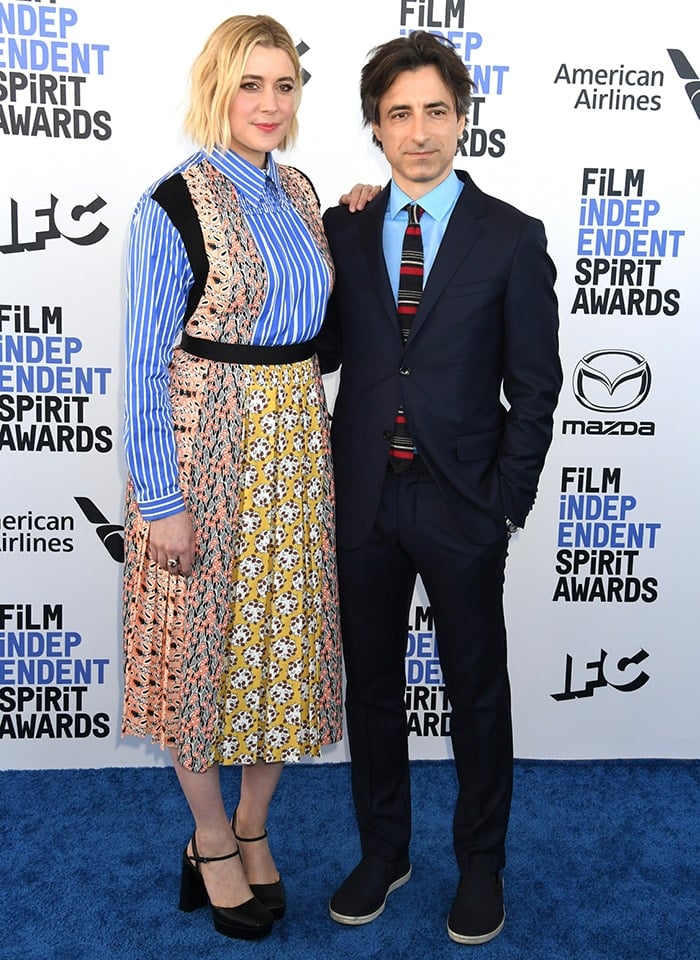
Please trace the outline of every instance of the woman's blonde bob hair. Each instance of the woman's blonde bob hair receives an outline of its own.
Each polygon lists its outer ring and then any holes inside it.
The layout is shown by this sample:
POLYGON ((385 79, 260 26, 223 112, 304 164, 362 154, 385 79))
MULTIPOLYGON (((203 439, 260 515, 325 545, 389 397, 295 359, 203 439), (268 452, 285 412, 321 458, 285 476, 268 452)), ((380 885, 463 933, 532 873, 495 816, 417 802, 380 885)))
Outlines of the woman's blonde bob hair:
POLYGON ((192 67, 190 77, 190 102, 184 123, 185 133, 196 143, 209 152, 217 146, 225 149, 230 145, 229 107, 232 99, 238 91, 252 49, 257 45, 270 48, 277 48, 287 53, 293 65, 295 90, 294 114, 287 134, 279 146, 282 151, 294 143, 298 131, 297 112, 301 97, 301 67, 298 55, 289 33, 279 22, 268 16, 239 15, 229 18, 218 26, 209 37, 192 67))

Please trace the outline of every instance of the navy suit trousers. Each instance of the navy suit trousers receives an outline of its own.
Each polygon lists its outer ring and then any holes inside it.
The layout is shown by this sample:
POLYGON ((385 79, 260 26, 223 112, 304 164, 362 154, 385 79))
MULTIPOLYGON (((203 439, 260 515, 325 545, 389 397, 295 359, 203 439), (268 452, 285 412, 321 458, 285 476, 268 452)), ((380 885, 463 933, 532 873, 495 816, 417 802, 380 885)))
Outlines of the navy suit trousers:
POLYGON ((405 699, 406 687, 405 658, 411 601, 417 574, 421 577, 431 605, 442 672, 452 712, 450 730, 459 787, 453 823, 454 849, 461 872, 471 868, 494 871, 505 865, 505 843, 512 789, 513 751, 503 598, 507 535, 488 545, 471 542, 459 528, 419 456, 406 474, 397 475, 388 469, 375 522, 369 538, 356 549, 338 549, 338 560, 344 656, 347 681, 346 702, 353 794, 363 853, 391 861, 408 855, 411 830, 411 801, 405 699))

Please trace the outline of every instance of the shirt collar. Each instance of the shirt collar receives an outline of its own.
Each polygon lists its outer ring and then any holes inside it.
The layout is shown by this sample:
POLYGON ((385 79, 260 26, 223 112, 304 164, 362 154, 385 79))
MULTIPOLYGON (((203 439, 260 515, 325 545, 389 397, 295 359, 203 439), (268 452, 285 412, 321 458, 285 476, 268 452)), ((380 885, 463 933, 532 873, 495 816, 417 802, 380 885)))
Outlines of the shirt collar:
POLYGON ((222 173, 235 184, 237 192, 243 196, 250 204, 257 205, 264 199, 267 182, 272 182, 277 190, 281 190, 277 166, 271 154, 267 153, 267 169, 263 170, 255 166, 231 150, 223 150, 217 147, 206 156, 214 167, 222 173))
POLYGON ((387 216, 391 219, 395 219, 406 204, 417 203, 436 221, 441 221, 450 213, 463 185, 453 169, 446 179, 423 196, 418 201, 412 200, 392 179, 389 200, 387 211, 387 216))

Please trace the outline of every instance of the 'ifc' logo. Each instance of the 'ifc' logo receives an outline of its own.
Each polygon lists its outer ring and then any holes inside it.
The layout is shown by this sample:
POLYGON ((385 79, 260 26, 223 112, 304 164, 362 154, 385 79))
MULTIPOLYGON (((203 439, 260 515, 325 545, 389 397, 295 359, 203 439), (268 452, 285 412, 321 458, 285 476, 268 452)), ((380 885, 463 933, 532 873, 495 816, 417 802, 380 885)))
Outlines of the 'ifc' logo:
POLYGON ((648 363, 644 357, 630 350, 608 349, 589 352, 578 362, 573 375, 573 390, 577 400, 583 406, 591 410, 609 412, 620 412, 632 409, 640 405, 647 398, 651 385, 651 371, 648 363))

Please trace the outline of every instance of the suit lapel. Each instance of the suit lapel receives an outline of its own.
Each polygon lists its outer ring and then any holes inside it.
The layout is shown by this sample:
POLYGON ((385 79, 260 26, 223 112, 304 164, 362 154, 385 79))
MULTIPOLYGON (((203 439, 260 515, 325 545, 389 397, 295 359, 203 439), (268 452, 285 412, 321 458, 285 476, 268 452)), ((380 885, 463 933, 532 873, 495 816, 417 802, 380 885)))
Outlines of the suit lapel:
POLYGON ((383 223, 389 196, 389 187, 388 185, 376 199, 364 212, 352 215, 358 217, 361 248, 365 257, 368 275, 376 290, 378 297, 397 336, 400 337, 400 331, 397 319, 397 312, 383 252, 383 223))
POLYGON ((412 341, 458 269, 471 250, 481 233, 481 227, 478 222, 485 212, 483 197, 469 176, 464 171, 456 171, 464 186, 448 222, 447 227, 427 281, 417 313, 414 319, 408 343, 412 341))

